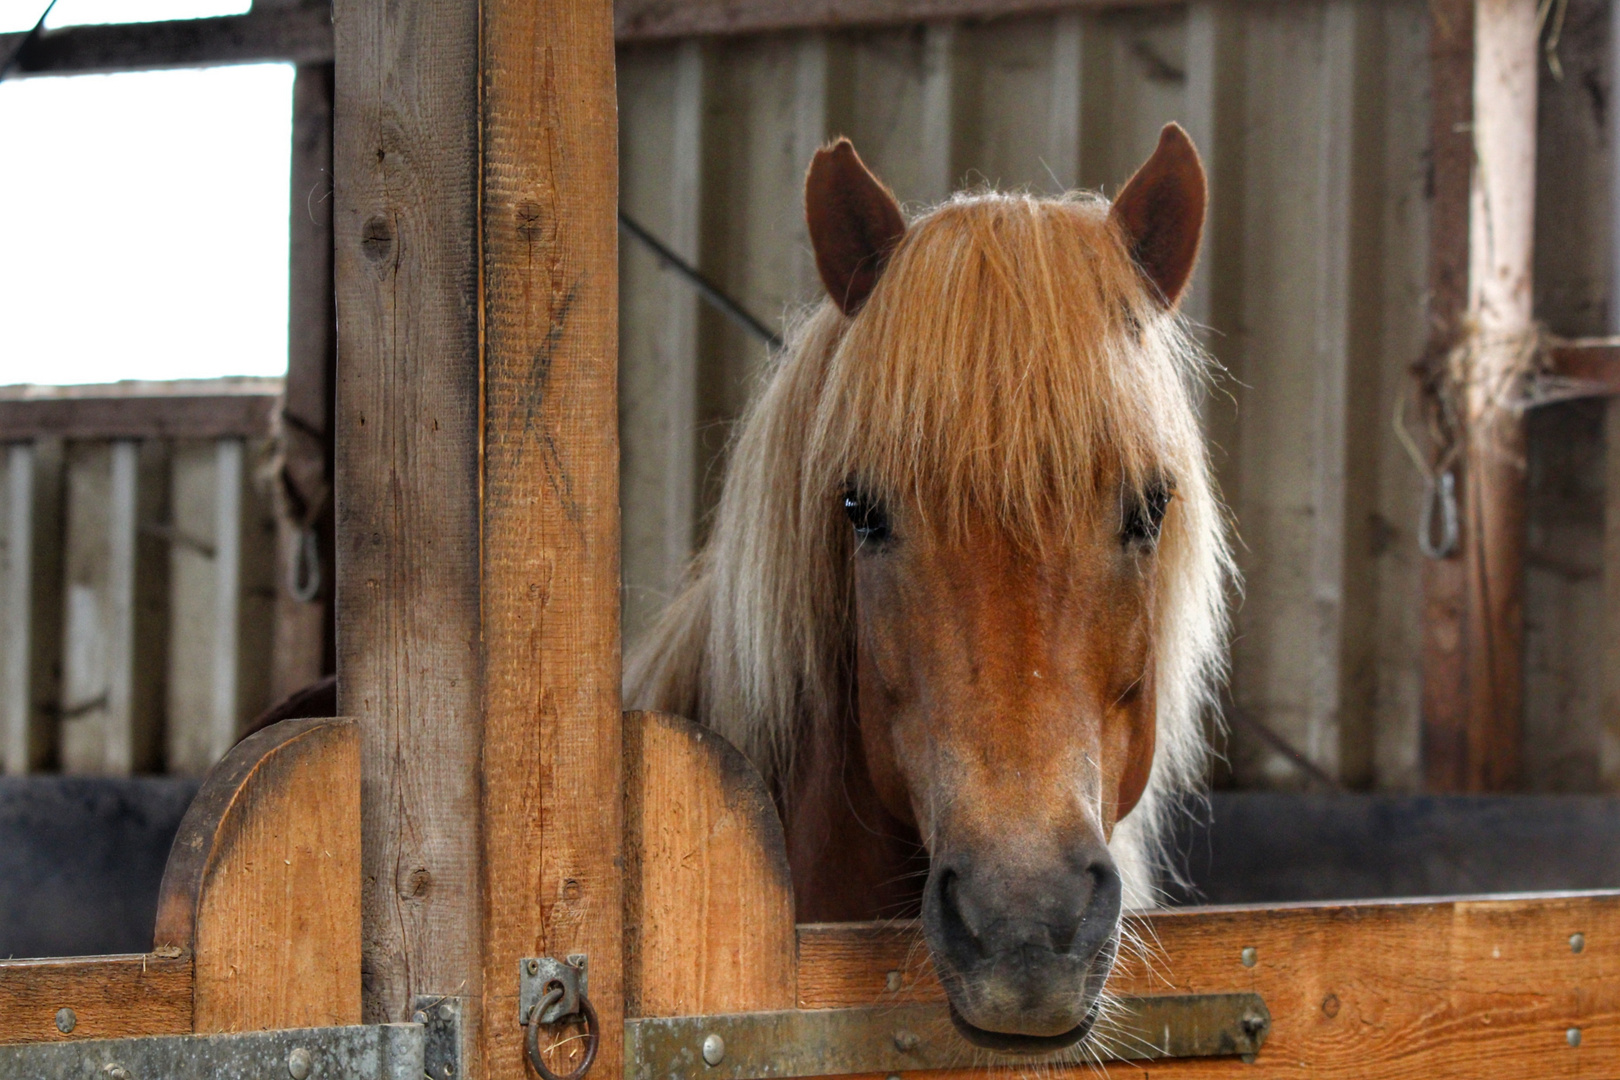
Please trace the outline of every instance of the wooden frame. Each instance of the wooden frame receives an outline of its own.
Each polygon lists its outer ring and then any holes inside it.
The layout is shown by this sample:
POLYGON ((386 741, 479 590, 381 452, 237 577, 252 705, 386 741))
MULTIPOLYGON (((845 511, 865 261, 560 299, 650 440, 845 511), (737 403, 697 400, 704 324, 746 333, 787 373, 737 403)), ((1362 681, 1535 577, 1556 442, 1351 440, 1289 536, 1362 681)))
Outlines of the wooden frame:
MULTIPOLYGON (((543 19, 516 0, 482 0, 476 7, 344 0, 336 9, 335 273, 344 362, 336 385, 341 699, 358 720, 286 722, 245 741, 212 775, 176 845, 151 955, 0 964, 0 1000, 12 1004, 25 1040, 407 1019, 417 994, 461 997, 471 1077, 523 1076, 516 974, 519 957, 586 952, 603 1041, 598 1075, 618 1075, 623 1015, 837 1006, 940 998, 913 926, 795 927, 780 825, 759 777, 714 735, 674 718, 618 714, 617 533, 613 359, 615 324, 613 24, 606 4, 560 5, 543 19)), ((1155 1074, 1494 1076, 1502 1071, 1620 1067, 1620 996, 1610 972, 1620 953, 1620 894, 1169 912, 1137 920, 1165 956, 1157 970, 1122 969, 1117 984, 1128 991, 1259 989, 1271 1004, 1276 1034, 1259 1060, 1155 1064, 1155 1074)), ((1436 47, 1468 49, 1469 114, 1479 123, 1505 73, 1511 98, 1480 159, 1489 185, 1522 212, 1524 0, 1436 0, 1458 17, 1436 47)), ((1500 783, 1486 754, 1505 737, 1512 674, 1477 649, 1456 659, 1435 634, 1436 742, 1464 733, 1445 765, 1463 786, 1500 783)), ((1466 539, 1465 571, 1436 570, 1435 609, 1470 644, 1513 632, 1511 601, 1477 587, 1511 562, 1512 484, 1469 458, 1486 525, 1466 539)), ((1485 281, 1504 267, 1482 262, 1479 178, 1469 171, 1467 211, 1437 213, 1437 279, 1485 281)), ((1463 310, 1510 334, 1523 328, 1518 279, 1529 237, 1516 216, 1511 244, 1497 245, 1511 288, 1467 287, 1463 310)), ((819 20, 970 14, 970 8, 899 0, 890 7, 812 7, 819 20)), ((790 25, 784 5, 701 8, 734 32, 790 25)), ((701 25, 652 16, 627 31, 620 34, 694 33, 701 25)), ((1457 153, 1442 152, 1436 183, 1447 197, 1458 194, 1457 153)))
POLYGON ((0 1043, 353 1024, 359 1019, 359 732, 353 720, 285 721, 245 739, 211 772, 183 821, 165 873, 151 954, 0 962, 0 1007, 6 1012, 0 1043), (309 902, 289 904, 288 897, 307 897, 309 902))

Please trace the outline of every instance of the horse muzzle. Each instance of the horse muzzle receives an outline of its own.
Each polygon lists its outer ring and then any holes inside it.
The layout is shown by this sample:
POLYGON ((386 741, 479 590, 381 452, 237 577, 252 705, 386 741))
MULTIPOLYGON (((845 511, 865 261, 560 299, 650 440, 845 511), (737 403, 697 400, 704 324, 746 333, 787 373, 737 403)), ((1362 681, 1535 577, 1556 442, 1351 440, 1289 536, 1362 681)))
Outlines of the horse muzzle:
POLYGON ((925 932, 958 1029, 974 1044, 1005 1052, 1044 1053, 1058 1050, 1084 1039, 1096 1017, 1100 992, 1117 953, 1121 897, 1120 876, 1105 846, 1098 843, 1074 852, 1048 872, 1029 874, 960 852, 935 858, 923 896, 923 916, 925 932))

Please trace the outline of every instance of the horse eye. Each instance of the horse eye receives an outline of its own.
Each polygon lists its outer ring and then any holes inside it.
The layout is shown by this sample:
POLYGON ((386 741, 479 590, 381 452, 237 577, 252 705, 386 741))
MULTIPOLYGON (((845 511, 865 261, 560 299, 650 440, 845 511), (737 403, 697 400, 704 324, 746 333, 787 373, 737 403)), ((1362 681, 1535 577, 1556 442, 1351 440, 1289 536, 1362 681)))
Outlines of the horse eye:
POLYGON ((869 497, 854 488, 846 490, 843 496, 843 508, 851 523, 858 538, 864 542, 881 543, 889 538, 889 524, 886 512, 880 501, 869 497))
POLYGON ((1122 530, 1122 541, 1128 545, 1150 545, 1157 542, 1172 493, 1164 484, 1153 484, 1127 507, 1122 530))

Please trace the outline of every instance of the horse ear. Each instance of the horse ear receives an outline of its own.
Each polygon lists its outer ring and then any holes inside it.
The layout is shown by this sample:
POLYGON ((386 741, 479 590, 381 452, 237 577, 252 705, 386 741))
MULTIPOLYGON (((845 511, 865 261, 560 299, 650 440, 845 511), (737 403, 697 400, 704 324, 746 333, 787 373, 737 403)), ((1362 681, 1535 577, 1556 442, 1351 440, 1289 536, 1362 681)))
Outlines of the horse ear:
POLYGON ((1156 150, 1125 185, 1111 208, 1111 217, 1119 224, 1131 254, 1147 281, 1153 286, 1166 308, 1174 307, 1190 277, 1199 248, 1207 200, 1206 176, 1197 151, 1184 129, 1172 122, 1163 127, 1156 150))
POLYGON ((805 188, 806 220, 819 274, 829 294, 847 316, 857 313, 877 283, 888 258, 906 231, 906 223, 893 194, 865 167, 848 138, 841 138, 817 152, 809 168, 805 188))

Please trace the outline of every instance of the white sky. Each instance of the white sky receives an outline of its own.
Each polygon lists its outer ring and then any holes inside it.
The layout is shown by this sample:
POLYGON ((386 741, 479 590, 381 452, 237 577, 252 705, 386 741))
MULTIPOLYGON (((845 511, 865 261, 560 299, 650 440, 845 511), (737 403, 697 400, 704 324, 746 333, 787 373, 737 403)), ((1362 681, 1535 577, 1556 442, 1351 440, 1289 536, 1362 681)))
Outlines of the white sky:
MULTIPOLYGON (((104 76, 10 79, 0 83, 0 384, 284 374, 286 365, 291 65, 268 64, 104 76)), ((59 0, 50 24, 194 17, 244 11, 244 0, 59 0)), ((44 3, 0 0, 0 32, 31 27, 44 3)))

